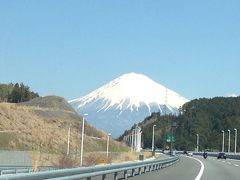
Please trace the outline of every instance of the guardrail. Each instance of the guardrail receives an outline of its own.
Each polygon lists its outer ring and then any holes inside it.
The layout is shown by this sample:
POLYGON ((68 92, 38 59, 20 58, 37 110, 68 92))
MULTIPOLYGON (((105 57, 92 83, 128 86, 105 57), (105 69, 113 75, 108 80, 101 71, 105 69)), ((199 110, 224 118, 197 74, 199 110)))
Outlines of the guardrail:
MULTIPOLYGON (((231 159, 235 159, 240 160, 240 154, 228 153, 225 152, 227 158, 231 159)), ((207 152, 208 156, 215 157, 217 157, 219 153, 220 152, 207 152)), ((203 152, 193 152, 193 155, 203 155, 203 152)))
POLYGON ((26 174, 6 175, 0 176, 0 180, 18 180, 22 179, 27 180, 41 180, 45 179, 58 180, 77 180, 85 178, 87 178, 87 180, 91 180, 92 177, 101 176, 102 180, 106 180, 107 179, 107 175, 111 174, 114 178, 114 180, 118 180, 119 178, 123 179, 122 178, 126 179, 129 177, 129 173, 130 171, 130 176, 140 175, 140 174, 160 169, 164 168, 171 165, 175 163, 179 160, 179 156, 175 156, 164 160, 155 159, 135 162, 131 162, 116 164, 101 165, 101 166, 86 167, 67 169, 47 171, 45 172, 38 172, 26 174), (121 175, 124 177, 119 177, 121 175))
MULTIPOLYGON (((32 166, 0 166, 0 175, 12 174, 25 173, 29 173, 34 171, 32 166)), ((45 171, 54 170, 57 169, 51 166, 39 166, 37 170, 38 171, 45 171)))
MULTIPOLYGON (((240 160, 240 153, 235 153, 237 154, 233 153, 223 152, 225 153, 227 158, 232 159, 240 160)), ((208 156, 213 157, 217 157, 220 152, 207 152, 208 156)), ((197 152, 193 151, 189 151, 187 152, 192 152, 194 156, 195 155, 200 155, 202 156, 204 152, 197 152)), ((183 154, 183 151, 176 151, 177 154, 183 154)))

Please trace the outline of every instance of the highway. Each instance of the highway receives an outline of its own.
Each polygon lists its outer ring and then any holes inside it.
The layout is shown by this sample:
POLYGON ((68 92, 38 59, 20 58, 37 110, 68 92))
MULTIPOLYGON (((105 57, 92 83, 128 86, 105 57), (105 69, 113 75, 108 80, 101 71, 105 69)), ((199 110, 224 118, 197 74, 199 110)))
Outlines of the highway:
POLYGON ((158 171, 147 173, 140 176, 130 177, 127 179, 132 180, 175 180, 173 179, 182 180, 215 180, 213 179, 220 180, 239 180, 240 178, 240 161, 238 160, 233 160, 229 159, 225 160, 221 159, 219 160, 215 157, 209 157, 205 159, 200 156, 186 157, 188 156, 181 156, 180 161, 174 165, 170 167, 162 169, 158 171), (200 162, 202 162, 202 166, 201 164, 200 162))
MULTIPOLYGON (((180 156, 180 160, 171 166, 162 168, 162 169, 145 173, 139 176, 139 169, 137 166, 133 166, 132 169, 127 167, 127 174, 129 180, 240 180, 240 160, 236 160, 228 159, 226 160, 222 159, 218 159, 215 157, 209 157, 205 159, 201 156, 195 156, 191 157, 189 156, 184 155, 180 156), (132 177, 132 175, 136 175, 132 177)), ((19 174, 17 179, 24 179, 28 178, 32 179, 36 179, 36 177, 40 179, 52 179, 50 178, 59 179, 74 179, 87 178, 86 174, 93 176, 92 180, 96 180, 105 179, 105 177, 100 175, 107 174, 105 173, 109 170, 109 166, 105 167, 99 165, 98 170, 100 167, 100 171, 91 167, 86 171, 87 169, 81 171, 77 170, 78 174, 75 169, 69 169, 58 171, 33 173, 27 174, 19 174)), ((118 179, 123 179, 124 175, 123 170, 120 170, 117 176, 118 179)), ((110 173, 106 177, 107 180, 114 180, 114 174, 109 172, 110 173)), ((169 156, 161 155, 160 158, 164 159, 169 156)), ((149 159, 148 159, 146 164, 149 164, 149 162, 155 162, 149 159)), ((0 176, 0 179, 7 179, 3 176, 0 176)), ((116 169, 120 167, 118 165, 116 169)), ((111 172, 117 172, 116 170, 111 172)), ((149 168, 146 169, 149 170, 149 168)))

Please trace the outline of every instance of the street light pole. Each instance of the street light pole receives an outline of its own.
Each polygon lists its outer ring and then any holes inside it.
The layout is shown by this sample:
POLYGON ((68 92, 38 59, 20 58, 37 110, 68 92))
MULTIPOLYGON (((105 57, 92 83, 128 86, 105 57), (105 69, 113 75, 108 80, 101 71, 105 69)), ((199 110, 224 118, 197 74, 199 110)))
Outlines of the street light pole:
POLYGON ((152 152, 154 151, 155 141, 154 143, 155 140, 154 129, 156 126, 157 125, 153 125, 153 129, 152 140, 152 152))
POLYGON ((237 130, 238 129, 234 128, 235 134, 235 144, 234 153, 236 154, 237 140, 237 130))
POLYGON ((197 147, 196 151, 198 152, 199 148, 199 134, 195 134, 197 135, 197 147))
POLYGON ((107 160, 108 162, 109 152, 109 139, 111 135, 109 132, 107 139, 107 160))
POLYGON ((228 153, 230 153, 230 132, 231 132, 228 128, 228 136, 229 134, 228 141, 228 153))
POLYGON ((85 114, 83 115, 82 124, 82 128, 81 141, 81 145, 80 158, 80 166, 82 166, 83 162, 83 148, 84 134, 84 117, 88 115, 89 114, 85 114))
POLYGON ((222 130, 222 152, 224 152, 224 130, 222 130))
POLYGON ((135 153, 137 150, 137 129, 139 128, 135 127, 134 141, 135 147, 134 145, 135 149, 135 153))
POLYGON ((131 141, 131 146, 132 148, 131 147, 133 153, 134 151, 134 129, 132 130, 131 141))
POLYGON ((70 136, 71 130, 71 126, 69 126, 68 132, 67 145, 67 155, 69 155, 70 149, 70 136))
POLYGON ((177 125, 176 122, 172 122, 171 129, 171 142, 170 140, 171 144, 169 145, 171 145, 170 149, 171 147, 170 152, 171 157, 173 154, 173 148, 174 150, 173 146, 173 142, 174 142, 176 141, 172 138, 174 138, 173 134, 174 136, 173 130, 174 132, 174 127, 178 126, 177 125))

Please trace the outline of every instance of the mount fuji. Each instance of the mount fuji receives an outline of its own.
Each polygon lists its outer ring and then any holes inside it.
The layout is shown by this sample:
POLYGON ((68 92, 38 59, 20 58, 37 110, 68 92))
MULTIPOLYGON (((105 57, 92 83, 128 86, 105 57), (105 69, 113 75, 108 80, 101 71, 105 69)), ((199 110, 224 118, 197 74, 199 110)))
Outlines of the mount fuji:
POLYGON ((161 114, 177 114, 180 106, 189 101, 175 92, 157 83, 146 76, 141 74, 133 73, 128 73, 130 74, 125 74, 111 81, 107 84, 94 91, 87 95, 83 97, 69 101, 70 105, 80 114, 88 113, 87 119, 89 123, 105 131, 106 132, 111 133, 113 137, 117 137, 122 134, 126 130, 132 127, 136 123, 138 123, 148 116, 153 112, 158 112, 159 110, 161 114))

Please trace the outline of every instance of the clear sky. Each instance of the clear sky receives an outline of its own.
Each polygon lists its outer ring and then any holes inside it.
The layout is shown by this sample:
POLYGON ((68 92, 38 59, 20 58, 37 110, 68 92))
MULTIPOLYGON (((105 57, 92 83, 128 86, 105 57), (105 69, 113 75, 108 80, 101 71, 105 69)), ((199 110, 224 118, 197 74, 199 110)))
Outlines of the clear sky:
POLYGON ((142 73, 161 84, 175 91, 189 99, 205 97, 226 96, 233 94, 240 95, 240 0, 203 0, 199 1, 171 0, 76 0, 0 0, 0 83, 22 82, 41 95, 56 95, 63 96, 68 100, 82 96, 123 74, 131 72, 142 73))

